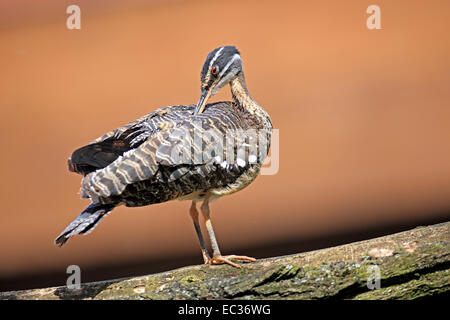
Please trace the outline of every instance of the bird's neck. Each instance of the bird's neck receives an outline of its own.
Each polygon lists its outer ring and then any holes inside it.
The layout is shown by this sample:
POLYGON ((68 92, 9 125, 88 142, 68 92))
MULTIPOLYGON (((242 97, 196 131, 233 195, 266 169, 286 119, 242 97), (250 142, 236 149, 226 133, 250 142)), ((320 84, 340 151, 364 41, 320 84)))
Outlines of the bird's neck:
POLYGON ((267 112, 260 106, 256 102, 250 95, 247 88, 243 71, 237 77, 230 82, 231 91, 233 98, 238 106, 242 108, 246 111, 254 115, 261 121, 264 128, 272 130, 272 124, 269 116, 267 112))
POLYGON ((240 107, 253 114, 257 103, 253 100, 248 91, 243 73, 241 72, 238 76, 231 81, 230 84, 231 91, 233 98, 238 105, 240 107))

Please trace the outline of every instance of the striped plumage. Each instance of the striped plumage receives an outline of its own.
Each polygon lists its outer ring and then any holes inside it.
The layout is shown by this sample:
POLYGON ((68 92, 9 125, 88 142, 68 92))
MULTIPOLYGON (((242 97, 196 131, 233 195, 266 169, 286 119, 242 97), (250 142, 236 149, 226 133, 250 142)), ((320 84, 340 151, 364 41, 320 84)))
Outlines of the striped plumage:
MULTIPOLYGON (((238 266, 220 255, 213 231, 212 226, 208 226, 209 216, 209 202, 221 196, 238 191, 250 184, 257 176, 268 151, 272 127, 269 115, 250 97, 246 88, 239 51, 231 46, 216 48, 208 55, 201 73, 202 89, 201 97, 197 105, 184 105, 163 107, 124 126, 109 132, 74 152, 69 160, 69 170, 84 175, 81 187, 81 198, 91 198, 92 204, 66 228, 56 240, 57 244, 62 245, 73 235, 90 231, 103 217, 115 207, 122 204, 129 207, 150 205, 176 199, 193 201, 190 212, 198 235, 206 263, 227 263, 238 266), (206 221, 214 256, 210 258, 198 225, 198 215, 195 205, 197 201, 204 201, 201 209, 206 221), (234 102, 206 103, 208 99, 226 84, 230 84, 234 102)), ((233 256, 232 258, 253 261, 252 258, 233 256)))

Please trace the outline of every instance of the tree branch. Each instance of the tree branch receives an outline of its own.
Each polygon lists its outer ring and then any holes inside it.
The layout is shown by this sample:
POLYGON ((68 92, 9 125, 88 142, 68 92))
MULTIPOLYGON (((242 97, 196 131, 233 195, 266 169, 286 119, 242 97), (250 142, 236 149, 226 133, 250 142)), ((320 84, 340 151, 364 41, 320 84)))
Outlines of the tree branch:
POLYGON ((82 284, 81 289, 72 291, 66 287, 57 287, 0 293, 0 299, 331 299, 411 299, 447 295, 450 288, 450 252, 449 248, 450 230, 450 221, 432 226, 416 228, 408 231, 368 240, 310 252, 259 260, 254 263, 244 263, 240 269, 233 268, 227 265, 213 266, 190 266, 162 273, 137 277, 82 284), (380 278, 378 283, 375 276, 378 269, 380 278))

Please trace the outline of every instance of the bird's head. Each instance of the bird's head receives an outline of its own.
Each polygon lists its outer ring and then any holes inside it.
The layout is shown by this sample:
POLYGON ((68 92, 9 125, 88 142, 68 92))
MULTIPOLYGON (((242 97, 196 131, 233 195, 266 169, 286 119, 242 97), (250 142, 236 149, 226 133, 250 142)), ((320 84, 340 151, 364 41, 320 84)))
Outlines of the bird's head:
POLYGON ((202 113, 209 98, 218 92, 221 88, 235 79, 242 70, 242 65, 239 51, 233 46, 223 46, 216 49, 209 53, 203 66, 201 73, 201 95, 195 110, 195 114, 202 113))

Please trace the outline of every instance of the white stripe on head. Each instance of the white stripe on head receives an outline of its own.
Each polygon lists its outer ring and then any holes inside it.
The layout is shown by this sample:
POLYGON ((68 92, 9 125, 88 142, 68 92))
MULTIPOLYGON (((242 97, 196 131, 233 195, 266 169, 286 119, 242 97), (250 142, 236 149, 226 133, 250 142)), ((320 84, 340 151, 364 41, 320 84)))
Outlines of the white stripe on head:
POLYGON ((232 78, 236 75, 239 69, 238 68, 234 68, 229 71, 231 72, 226 73, 230 67, 231 66, 232 66, 234 62, 241 59, 239 54, 235 54, 229 61, 225 67, 224 68, 220 73, 218 77, 219 81, 214 87, 212 93, 212 95, 216 94, 223 86, 230 82, 232 78))
POLYGON ((232 59, 230 59, 230 60, 224 68, 225 69, 221 70, 220 75, 219 73, 219 78, 223 76, 223 75, 228 69, 231 65, 235 61, 239 59, 239 60, 241 59, 240 55, 236 53, 236 54, 233 55, 232 59))
POLYGON ((216 53, 213 58, 210 62, 209 67, 210 70, 212 66, 217 59, 220 55, 224 48, 225 47, 221 47, 216 53))

